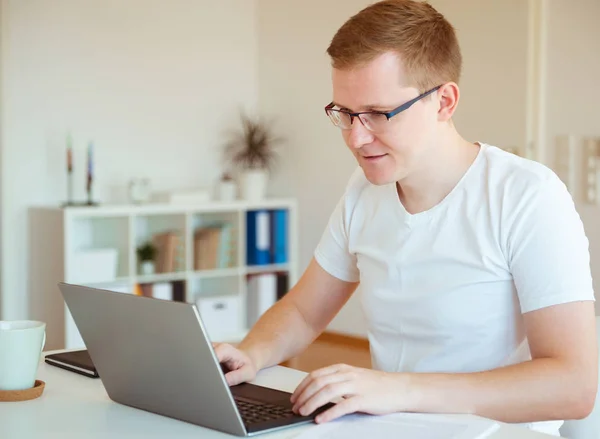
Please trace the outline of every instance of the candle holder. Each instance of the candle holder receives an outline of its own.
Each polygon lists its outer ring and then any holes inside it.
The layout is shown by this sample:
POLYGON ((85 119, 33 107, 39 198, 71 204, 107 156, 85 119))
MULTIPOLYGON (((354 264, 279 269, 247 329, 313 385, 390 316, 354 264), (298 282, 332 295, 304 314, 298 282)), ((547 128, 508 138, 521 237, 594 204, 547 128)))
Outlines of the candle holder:
POLYGON ((96 206, 100 203, 93 201, 93 195, 92 191, 93 183, 93 156, 92 158, 93 145, 90 141, 88 148, 86 182, 86 188, 87 200, 78 202, 74 201, 73 196, 73 143, 70 133, 67 137, 67 200, 60 205, 63 207, 73 207, 96 206))

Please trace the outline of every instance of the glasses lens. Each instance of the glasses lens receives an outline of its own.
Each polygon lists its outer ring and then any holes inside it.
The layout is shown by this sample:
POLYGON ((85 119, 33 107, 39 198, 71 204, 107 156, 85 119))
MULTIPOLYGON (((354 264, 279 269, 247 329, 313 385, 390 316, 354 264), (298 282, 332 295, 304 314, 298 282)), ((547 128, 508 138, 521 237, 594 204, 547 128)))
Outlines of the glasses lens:
POLYGON ((368 130, 376 132, 378 131, 382 131, 386 128, 388 124, 388 120, 386 115, 378 113, 367 113, 359 115, 363 124, 368 130))
POLYGON ((331 109, 327 111, 327 112, 333 124, 343 129, 347 129, 351 128, 351 120, 350 116, 346 113, 342 112, 338 110, 331 109))

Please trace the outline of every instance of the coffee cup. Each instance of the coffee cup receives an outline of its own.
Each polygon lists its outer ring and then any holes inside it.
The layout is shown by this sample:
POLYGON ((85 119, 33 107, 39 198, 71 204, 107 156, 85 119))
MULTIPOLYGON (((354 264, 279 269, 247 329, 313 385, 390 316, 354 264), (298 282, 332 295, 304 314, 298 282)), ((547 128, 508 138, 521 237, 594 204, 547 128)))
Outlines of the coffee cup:
POLYGON ((46 324, 39 321, 22 320, 18 321, 0 321, 0 391, 25 390, 34 387, 39 364, 46 337, 45 332, 46 324))

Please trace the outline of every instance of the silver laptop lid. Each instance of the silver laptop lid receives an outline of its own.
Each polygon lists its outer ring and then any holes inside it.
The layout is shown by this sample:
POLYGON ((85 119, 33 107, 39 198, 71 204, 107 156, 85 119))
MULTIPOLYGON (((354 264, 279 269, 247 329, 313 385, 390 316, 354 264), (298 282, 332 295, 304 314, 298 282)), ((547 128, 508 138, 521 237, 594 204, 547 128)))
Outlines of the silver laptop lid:
POLYGON ((219 364, 195 306, 190 304, 144 297, 69 284, 60 283, 59 287, 110 398, 119 403, 229 433, 243 436, 247 433, 219 364))

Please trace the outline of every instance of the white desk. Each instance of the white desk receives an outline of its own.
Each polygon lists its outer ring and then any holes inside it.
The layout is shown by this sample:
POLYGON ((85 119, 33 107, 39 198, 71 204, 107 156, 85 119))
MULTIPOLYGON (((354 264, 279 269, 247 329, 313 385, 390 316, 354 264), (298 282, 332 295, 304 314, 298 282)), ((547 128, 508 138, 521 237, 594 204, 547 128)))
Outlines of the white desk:
MULTIPOLYGON (((5 439, 106 439, 194 438, 208 438, 213 439, 235 437, 187 423, 132 408, 116 403, 109 399, 100 379, 93 379, 45 364, 42 359, 37 378, 45 381, 46 385, 43 395, 36 400, 11 403, 0 403, 0 438, 5 439)), ((262 371, 253 383, 291 392, 306 374, 302 372, 284 367, 276 367, 262 371)), ((492 435, 490 439, 541 439, 551 437, 518 426, 502 424, 501 428, 492 435)), ((259 438, 270 439, 292 438, 312 425, 304 425, 273 433, 260 435, 259 438)))

